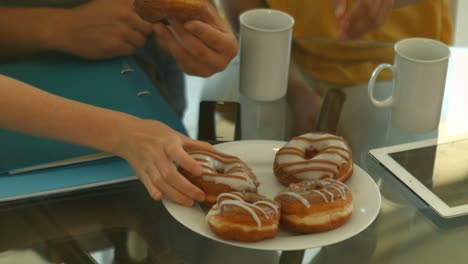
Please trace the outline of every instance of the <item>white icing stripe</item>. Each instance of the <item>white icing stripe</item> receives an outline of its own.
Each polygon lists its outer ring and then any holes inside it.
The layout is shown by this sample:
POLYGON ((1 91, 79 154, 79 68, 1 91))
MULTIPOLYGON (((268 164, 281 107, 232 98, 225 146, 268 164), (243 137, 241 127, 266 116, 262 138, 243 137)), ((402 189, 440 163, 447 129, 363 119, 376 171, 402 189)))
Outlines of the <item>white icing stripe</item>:
MULTIPOLYGON (((217 200, 218 202, 221 198, 226 197, 237 200, 241 201, 245 201, 242 198, 237 195, 230 193, 222 193, 217 196, 217 200)), ((237 191, 236 193, 238 193, 237 191)))
POLYGON ((329 202, 326 196, 319 190, 312 190, 312 192, 318 193, 321 197, 322 195, 322 197, 327 204, 329 202))
POLYGON ((334 200, 334 194, 330 192, 324 188, 323 187, 322 191, 328 194, 329 196, 330 194, 331 201, 333 204, 334 200))
POLYGON ((281 195, 288 195, 293 197, 300 201, 302 204, 308 208, 310 208, 310 204, 307 200, 307 199, 304 198, 300 195, 296 193, 292 192, 282 192, 278 194, 281 195))
POLYGON ((214 159, 218 161, 218 162, 225 163, 235 164, 236 163, 243 163, 236 157, 224 157, 220 155, 216 152, 204 151, 197 151, 192 154, 190 154, 192 157, 197 158, 208 160, 209 159, 214 159))
POLYGON ((268 220, 269 218, 269 217, 265 211, 266 210, 264 210, 260 207, 254 204, 248 203, 246 201, 245 205, 254 207, 255 208, 261 211, 268 220))
POLYGON ((216 183, 220 183, 229 186, 234 189, 239 190, 253 190, 255 189, 255 185, 253 181, 246 181, 242 179, 226 177, 209 176, 205 175, 201 177, 203 178, 201 179, 208 181, 212 181, 216 183))
POLYGON ((338 191, 338 192, 342 198, 343 200, 347 200, 346 192, 342 191, 344 190, 338 187, 333 185, 329 185, 329 187, 334 189, 338 191))
POLYGON ((238 206, 244 209, 248 212, 250 213, 250 214, 257 224, 258 227, 261 227, 262 225, 260 220, 255 211, 250 208, 240 201, 236 200, 224 200, 219 204, 219 208, 220 207, 224 205, 233 205, 238 206))
POLYGON ((349 187, 347 185, 340 181, 334 180, 336 184, 340 186, 349 191, 350 191, 349 187))
POLYGON ((278 206, 277 206, 274 204, 268 201, 257 201, 253 204, 259 205, 257 204, 262 204, 266 205, 270 207, 277 213, 279 212, 278 210, 278 206))

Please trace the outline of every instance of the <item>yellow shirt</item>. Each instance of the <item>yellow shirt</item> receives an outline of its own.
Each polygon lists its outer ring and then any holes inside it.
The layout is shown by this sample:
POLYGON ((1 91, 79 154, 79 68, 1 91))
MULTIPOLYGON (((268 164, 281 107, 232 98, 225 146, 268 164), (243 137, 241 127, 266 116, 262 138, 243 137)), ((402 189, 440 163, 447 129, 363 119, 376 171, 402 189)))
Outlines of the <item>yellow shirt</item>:
MULTIPOLYGON (((374 68, 381 63, 392 63, 394 55, 392 46, 380 46, 357 43, 344 43, 316 41, 296 38, 294 42, 293 59, 307 73, 318 79, 340 84, 354 84, 367 82, 374 68)), ((384 25, 377 31, 366 34, 358 39, 365 41, 396 42, 401 39, 411 37, 423 37, 436 39, 448 44, 452 44, 452 19, 450 13, 449 0, 424 0, 416 4, 392 10, 384 25)), ((315 37, 327 39, 336 39, 339 29, 339 20, 334 16, 333 0, 268 0, 270 7, 284 11, 295 17, 294 37, 315 37)), ((390 79, 390 72, 382 72, 382 79, 390 79)), ((351 0, 348 6, 352 4, 351 0)))

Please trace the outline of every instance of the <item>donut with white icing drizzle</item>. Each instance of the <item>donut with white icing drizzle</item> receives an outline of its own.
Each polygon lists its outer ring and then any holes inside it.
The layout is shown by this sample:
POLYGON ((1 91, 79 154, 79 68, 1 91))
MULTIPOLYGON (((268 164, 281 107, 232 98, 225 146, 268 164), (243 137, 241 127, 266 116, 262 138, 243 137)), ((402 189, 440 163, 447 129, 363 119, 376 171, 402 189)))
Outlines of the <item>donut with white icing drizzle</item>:
POLYGON ((334 135, 318 132, 314 132, 292 138, 286 145, 279 149, 275 156, 274 165, 274 173, 276 177, 282 184, 287 185, 305 180, 311 180, 329 178, 335 179, 343 182, 352 175, 353 170, 352 153, 344 139, 334 135))
POLYGON ((353 208, 353 200, 352 195, 348 187, 340 181, 329 179, 318 179, 320 180, 306 181, 292 184, 287 188, 276 195, 275 199, 281 206, 281 225, 292 231, 305 233, 314 232, 319 232, 333 229, 342 225, 350 218, 353 208))
POLYGON ((225 192, 240 191, 257 192, 257 189, 260 183, 249 167, 237 157, 225 154, 218 151, 198 150, 192 150, 188 152, 201 166, 203 170, 201 175, 194 175, 180 167, 179 171, 195 185, 205 192, 205 200, 203 204, 210 206, 214 204, 218 195, 225 192))
POLYGON ((257 193, 241 192, 221 193, 217 199, 217 203, 211 208, 206 217, 208 223, 212 231, 218 236, 224 239, 241 241, 246 242, 252 242, 274 237, 277 233, 280 216, 280 205, 275 201, 257 193))

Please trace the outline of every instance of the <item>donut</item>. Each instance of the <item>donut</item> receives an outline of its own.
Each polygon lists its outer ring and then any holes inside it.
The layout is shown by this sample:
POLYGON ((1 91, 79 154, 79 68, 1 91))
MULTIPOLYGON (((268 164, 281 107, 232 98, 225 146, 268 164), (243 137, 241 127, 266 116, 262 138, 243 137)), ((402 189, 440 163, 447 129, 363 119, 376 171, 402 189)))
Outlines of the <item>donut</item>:
POLYGON ((284 190, 276 195, 275 199, 281 206, 281 222, 282 226, 289 230, 302 233, 319 232, 330 230, 338 227, 342 225, 350 218, 353 209, 352 196, 348 186, 339 181, 331 179, 322 179, 324 180, 303 181, 298 183, 294 183, 284 190))
POLYGON ((209 226, 216 235, 224 239, 248 242, 252 242, 274 237, 276 236, 278 229, 278 225, 280 217, 280 205, 271 199, 257 193, 241 192, 232 192, 228 193, 223 193, 218 196, 216 204, 211 208, 206 217, 209 226))
POLYGON ((183 21, 195 18, 208 4, 207 0, 135 0, 134 5, 136 12, 144 19, 152 23, 159 21, 168 19, 173 18, 178 19, 183 21))
POLYGON ((214 204, 218 195, 225 192, 240 191, 257 192, 257 189, 260 183, 249 167, 242 161, 238 157, 225 154, 218 151, 198 150, 191 150, 187 152, 202 166, 202 175, 194 175, 190 173, 182 168, 179 168, 180 172, 191 182, 205 192, 205 199, 203 204, 210 206, 214 204))
POLYGON ((311 180, 329 178, 344 181, 352 175, 353 170, 352 153, 344 139, 337 136, 325 133, 313 132, 292 138, 285 146, 278 150, 275 156, 274 165, 274 173, 279 182, 287 186, 292 183, 296 183, 305 180, 311 180))

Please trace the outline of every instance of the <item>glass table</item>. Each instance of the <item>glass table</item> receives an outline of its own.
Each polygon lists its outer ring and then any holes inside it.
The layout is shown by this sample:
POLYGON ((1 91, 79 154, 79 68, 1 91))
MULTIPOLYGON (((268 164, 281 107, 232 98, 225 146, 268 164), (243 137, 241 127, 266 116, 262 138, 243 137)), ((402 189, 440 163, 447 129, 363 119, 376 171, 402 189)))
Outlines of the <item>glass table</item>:
MULTIPOLYGON (((365 83, 332 87, 325 92, 321 112, 315 127, 319 130, 340 134, 348 140, 353 151, 354 162, 368 173, 377 184, 382 196, 381 209, 375 221, 367 228, 355 236, 333 245, 301 251, 265 251, 236 247, 211 240, 191 231, 173 218, 160 201, 152 201, 139 181, 134 181, 49 196, 0 203, 0 263, 245 263, 445 263, 467 263, 468 252, 462 248, 468 238, 468 216, 446 219, 441 217, 383 167, 373 160, 368 153, 370 149, 423 139, 468 133, 468 123, 465 116, 468 112, 467 97, 468 77, 465 73, 468 66, 468 49, 452 47, 441 121, 438 130, 424 134, 410 134, 392 127, 389 109, 374 109, 367 98, 367 88, 365 83)), ((204 89, 200 100, 236 101, 241 103, 241 128, 240 139, 257 139, 286 140, 295 134, 295 113, 290 106, 291 102, 285 98, 275 102, 256 102, 237 94, 239 62, 236 58, 225 71, 203 81, 204 89)), ((390 81, 380 81, 379 85, 383 96, 391 89, 390 81)), ((200 114, 201 119, 208 117, 200 114)))

